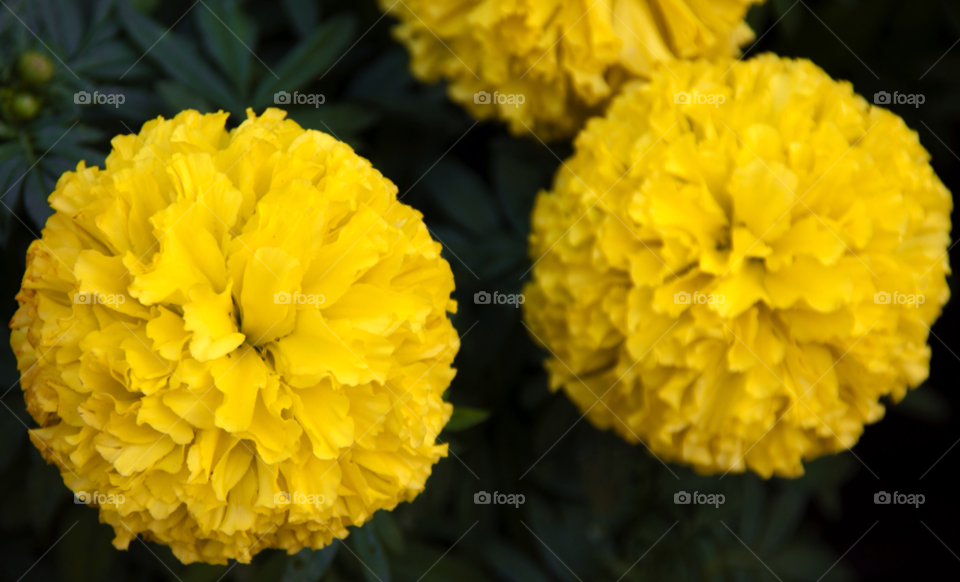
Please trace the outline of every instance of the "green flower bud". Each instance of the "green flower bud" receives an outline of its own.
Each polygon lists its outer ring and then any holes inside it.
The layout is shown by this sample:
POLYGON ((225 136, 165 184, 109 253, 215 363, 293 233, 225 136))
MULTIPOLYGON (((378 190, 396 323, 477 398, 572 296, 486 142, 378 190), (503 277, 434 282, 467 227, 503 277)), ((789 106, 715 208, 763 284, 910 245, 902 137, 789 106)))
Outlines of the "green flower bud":
POLYGON ((29 120, 35 117, 39 111, 40 107, 40 101, 32 95, 27 93, 19 93, 14 96, 11 109, 16 117, 23 120, 29 120))
POLYGON ((53 77, 54 71, 54 63, 45 55, 36 51, 29 51, 20 55, 18 63, 18 70, 20 78, 25 83, 39 85, 47 82, 53 77))

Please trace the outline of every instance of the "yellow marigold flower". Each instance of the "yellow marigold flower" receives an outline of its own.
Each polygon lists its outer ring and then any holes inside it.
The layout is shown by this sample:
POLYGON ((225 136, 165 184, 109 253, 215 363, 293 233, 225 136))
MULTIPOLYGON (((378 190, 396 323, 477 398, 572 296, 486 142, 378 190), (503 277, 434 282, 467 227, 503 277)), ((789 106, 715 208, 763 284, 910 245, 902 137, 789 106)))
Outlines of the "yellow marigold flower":
POLYGON ((628 77, 648 78, 655 64, 685 59, 736 56, 741 46, 753 38, 753 31, 742 21, 749 6, 764 0, 601 0, 596 3, 584 0, 408 0, 379 0, 381 7, 401 20, 393 35, 409 49, 413 74, 427 83, 446 78, 450 98, 467 108, 477 119, 501 118, 516 136, 532 130, 545 139, 570 136, 580 129, 588 116, 602 113, 601 109, 628 77))
POLYGON ((845 82, 836 82, 811 62, 764 55, 746 62, 681 62, 627 87, 604 118, 593 118, 575 142, 575 153, 556 174, 552 192, 540 192, 532 219, 533 282, 527 288, 526 316, 533 334, 554 353, 547 363, 552 388, 562 387, 598 427, 611 428, 631 442, 642 440, 660 458, 687 463, 704 473, 750 469, 765 477, 802 475, 801 461, 854 446, 865 427, 885 414, 878 398, 890 394, 895 402, 927 378, 929 366, 928 330, 950 296, 946 281, 952 196, 934 173, 916 135, 893 113, 870 105, 845 82))
POLYGON ((460 341, 446 313, 455 310, 453 275, 417 211, 397 201, 397 188, 345 144, 324 133, 303 129, 273 108, 230 131, 223 129, 228 115, 188 112, 147 122, 138 135, 116 136, 104 170, 79 164, 76 171, 63 174, 49 200, 56 212, 30 248, 11 339, 17 357, 28 408, 40 427, 30 437, 78 496, 99 505, 101 520, 114 526, 116 547, 123 549, 137 536, 169 545, 183 563, 245 561, 264 548, 319 548, 347 535, 347 526, 363 524, 376 510, 414 499, 447 447, 435 439, 453 410, 441 397, 455 375, 451 365, 460 341))

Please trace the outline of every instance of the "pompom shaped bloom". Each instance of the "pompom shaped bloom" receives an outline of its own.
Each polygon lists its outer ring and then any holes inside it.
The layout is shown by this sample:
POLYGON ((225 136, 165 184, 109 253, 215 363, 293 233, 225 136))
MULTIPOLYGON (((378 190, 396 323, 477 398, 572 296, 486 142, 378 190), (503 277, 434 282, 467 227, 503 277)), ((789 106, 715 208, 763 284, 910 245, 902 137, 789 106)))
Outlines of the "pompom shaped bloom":
POLYGON ((745 62, 681 63, 654 75, 651 81, 629 84, 604 118, 593 119, 575 141, 575 153, 556 174, 552 192, 540 192, 532 219, 533 280, 526 290, 526 316, 532 332, 554 355, 546 362, 553 389, 562 387, 598 427, 611 428, 633 443, 641 439, 659 458, 691 464, 701 473, 753 470, 764 477, 802 475, 802 461, 854 446, 865 425, 883 417, 882 396, 898 400, 927 377, 929 368, 928 332, 950 295, 946 282, 952 196, 934 173, 916 135, 893 113, 870 105, 845 82, 835 82, 811 62, 765 55, 745 62))
POLYGON ((405 0, 379 0, 381 7, 401 20, 393 35, 409 49, 413 74, 425 82, 447 79, 449 97, 467 108, 478 119, 498 118, 507 121, 515 136, 532 130, 543 139, 567 137, 579 131, 588 116, 602 113, 602 108, 627 78, 648 78, 656 64, 685 59, 735 56, 754 34, 742 20, 749 6, 764 0, 601 0, 598 4, 587 0, 405 0))
POLYGON ((169 545, 181 562, 248 562, 262 548, 321 548, 369 519, 376 510, 414 499, 447 448, 434 442, 453 410, 441 397, 454 375, 451 364, 460 342, 446 312, 454 310, 452 273, 417 211, 397 201, 397 188, 347 145, 324 133, 304 130, 272 108, 227 132, 225 113, 202 115, 194 111, 148 122, 138 135, 117 136, 103 170, 83 165, 62 176, 49 200, 56 212, 30 248, 12 335, 28 409, 41 428, 30 432, 32 440, 80 499, 99 505, 101 520, 114 526, 116 547, 125 548, 137 536, 169 545))

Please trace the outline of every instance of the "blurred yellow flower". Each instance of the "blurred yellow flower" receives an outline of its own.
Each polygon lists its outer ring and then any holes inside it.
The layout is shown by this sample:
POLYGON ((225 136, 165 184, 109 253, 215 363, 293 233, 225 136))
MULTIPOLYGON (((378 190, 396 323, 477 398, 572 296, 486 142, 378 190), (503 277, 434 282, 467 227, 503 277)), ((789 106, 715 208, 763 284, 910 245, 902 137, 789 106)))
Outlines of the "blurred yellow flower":
POLYGON ((324 133, 304 130, 271 108, 229 132, 223 129, 228 115, 185 112, 145 123, 139 135, 116 136, 104 170, 84 166, 63 175, 49 200, 56 212, 30 248, 11 339, 17 357, 28 409, 41 428, 30 432, 33 442, 81 500, 99 505, 101 520, 115 527, 115 547, 124 548, 137 536, 169 545, 183 563, 245 561, 264 548, 319 548, 347 535, 347 526, 363 524, 376 510, 414 499, 447 447, 435 440, 453 410, 441 397, 455 375, 451 365, 460 341, 446 313, 455 310, 453 274, 416 210, 398 202, 396 187, 345 144, 324 133))
POLYGON ((661 458, 692 464, 701 473, 752 470, 763 476, 798 476, 804 471, 801 461, 854 446, 866 425, 884 416, 879 398, 888 394, 896 401, 927 378, 929 367, 928 331, 950 295, 946 282, 952 196, 934 173, 916 135, 893 113, 870 105, 845 82, 836 82, 810 62, 766 55, 744 62, 680 62, 654 74, 652 81, 629 84, 604 118, 592 119, 576 140, 575 153, 556 174, 552 192, 540 192, 532 219, 533 282, 527 288, 526 316, 533 334, 555 354, 546 364, 553 389, 562 387, 598 427, 611 428, 631 442, 642 440, 661 458))
POLYGON ((467 108, 477 119, 501 118, 516 136, 532 130, 543 139, 566 137, 581 129, 586 117, 602 113, 602 108, 623 82, 632 77, 648 78, 655 65, 683 59, 735 56, 742 45, 754 37, 743 19, 749 6, 761 0, 580 0, 381 0, 381 7, 401 20, 393 33, 410 51, 412 72, 421 80, 431 82, 446 78, 450 98, 467 108))

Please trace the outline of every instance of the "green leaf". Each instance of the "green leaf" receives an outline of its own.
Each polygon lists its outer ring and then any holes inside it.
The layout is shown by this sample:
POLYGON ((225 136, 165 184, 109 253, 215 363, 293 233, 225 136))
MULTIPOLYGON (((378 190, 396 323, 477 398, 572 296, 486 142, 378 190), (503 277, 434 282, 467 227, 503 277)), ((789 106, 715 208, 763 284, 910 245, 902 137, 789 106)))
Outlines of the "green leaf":
MULTIPOLYGON (((19 197, 19 193, 22 187, 22 177, 27 168, 23 158, 20 154, 19 144, 10 143, 0 146, 0 168, 0 200, 9 208, 14 207, 19 197)), ((3 211, 8 211, 4 206, 0 206, 3 211)))
POLYGON ((78 75, 82 75, 97 79, 109 79, 114 80, 127 72, 136 61, 137 55, 131 50, 127 44, 118 40, 109 39, 102 42, 85 47, 76 58, 71 61, 70 66, 78 75))
POLYGON ((453 432, 464 430, 472 427, 485 421, 490 415, 489 411, 463 406, 455 406, 453 412, 449 421, 444 428, 444 431, 453 432))
POLYGON ((194 563, 187 566, 184 572, 178 576, 181 582, 220 582, 224 577, 231 567, 223 565, 214 565, 202 563, 194 563))
POLYGON ((426 175, 423 180, 424 186, 429 192, 435 203, 456 223, 476 234, 485 234, 498 230, 497 216, 493 208, 492 199, 486 186, 476 172, 454 157, 443 157, 426 175))
POLYGON ((405 550, 405 544, 404 535, 389 511, 385 510, 380 510, 375 513, 372 521, 378 537, 391 552, 398 554, 402 554, 405 550))
POLYGON ((951 414, 949 402, 935 390, 926 383, 908 392, 902 401, 891 409, 895 411, 925 422, 943 422, 949 418, 951 414))
POLYGON ((241 113, 243 109, 242 105, 223 80, 202 60, 197 57, 197 48, 191 40, 177 35, 131 8, 128 1, 122 1, 120 5, 120 17, 125 29, 137 45, 146 53, 146 57, 157 63, 168 75, 210 98, 214 105, 235 113, 241 113))
POLYGON ((252 20, 244 14, 236 0, 210 0, 196 7, 196 17, 205 47, 220 67, 230 78, 240 95, 246 95, 250 88, 252 51, 255 50, 256 28, 252 20))
POLYGON ((305 549, 287 558, 287 563, 282 582, 316 582, 321 579, 330 567, 337 553, 339 545, 336 542, 320 550, 305 549))
POLYGON ((202 113, 208 113, 215 110, 208 101, 200 94, 192 90, 188 87, 180 83, 173 81, 161 81, 157 83, 157 90, 164 101, 174 112, 178 112, 188 109, 195 109, 202 113))
POLYGON ((268 550, 262 554, 259 560, 253 564, 247 567, 248 572, 238 574, 251 582, 275 582, 282 579, 286 570, 288 563, 288 556, 283 552, 279 550, 268 550), (247 573, 252 571, 252 575, 247 573))
POLYGON ((501 138, 491 143, 493 153, 492 166, 493 181, 495 189, 509 221, 515 232, 525 237, 529 230, 531 214, 535 198, 539 190, 548 185, 550 174, 557 161, 551 156, 547 161, 541 154, 545 148, 533 149, 540 145, 527 140, 501 138))
POLYGON ((290 23, 300 36, 305 36, 315 27, 319 19, 319 4, 314 0, 283 0, 283 7, 290 23))
POLYGON ((760 554, 766 554, 778 549, 782 543, 795 533, 803 517, 807 505, 808 497, 802 486, 794 482, 786 484, 783 489, 774 499, 767 511, 768 522, 760 546, 760 554))
POLYGON ((484 550, 481 554, 487 562, 488 566, 499 574, 502 578, 511 582, 548 582, 549 578, 539 569, 535 563, 520 552, 512 547, 498 541, 494 541, 484 545, 484 550))
POLYGON ((35 166, 24 179, 24 204, 27 214, 37 228, 34 231, 35 235, 39 236, 39 229, 45 225, 48 218, 54 213, 53 209, 49 206, 47 199, 51 192, 46 192, 47 188, 40 169, 35 166))
POLYGON ((484 582, 488 580, 477 565, 460 558, 455 552, 447 552, 449 546, 442 548, 430 546, 412 541, 408 550, 402 557, 395 558, 398 582, 484 582))
POLYGON ((392 578, 388 561, 382 546, 374 534, 373 527, 360 527, 353 530, 348 540, 353 547, 361 563, 361 570, 367 582, 391 582, 392 578))
POLYGON ((79 46, 82 34, 80 13, 74 0, 38 0, 40 5, 40 11, 43 17, 46 28, 47 38, 52 39, 65 50, 65 57, 72 56, 79 46))
POLYGON ((289 52, 285 58, 273 69, 273 74, 266 75, 257 89, 252 101, 254 108, 260 109, 274 104, 274 94, 281 91, 292 93, 304 87, 324 72, 342 56, 354 34, 356 21, 353 15, 335 17, 325 22, 289 52))
POLYGON ((373 109, 362 105, 350 103, 351 104, 340 104, 322 105, 318 107, 296 107, 288 108, 289 117, 305 128, 312 129, 333 135, 338 139, 345 141, 355 147, 356 134, 367 129, 379 120, 377 112, 373 109))

